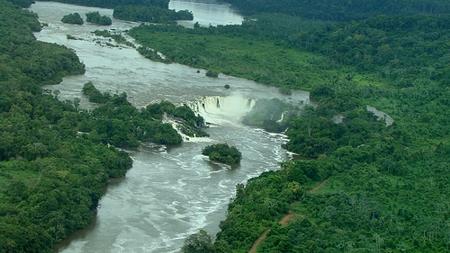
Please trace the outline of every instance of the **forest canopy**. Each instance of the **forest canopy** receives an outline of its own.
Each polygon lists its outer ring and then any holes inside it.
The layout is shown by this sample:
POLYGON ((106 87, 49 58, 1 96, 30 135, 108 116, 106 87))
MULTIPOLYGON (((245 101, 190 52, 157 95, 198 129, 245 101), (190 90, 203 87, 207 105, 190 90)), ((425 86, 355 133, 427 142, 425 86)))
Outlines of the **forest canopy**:
MULTIPOLYGON (((226 219, 221 223, 212 252, 248 252, 251 248, 257 252, 282 252, 369 251, 376 249, 385 252, 405 251, 430 252, 444 252, 448 249, 450 228, 446 225, 449 193, 450 143, 449 101, 450 92, 449 45, 450 27, 448 1, 349 1, 341 5, 326 4, 322 1, 231 1, 242 12, 252 15, 240 26, 224 26, 190 29, 174 26, 140 26, 129 33, 144 45, 160 51, 171 61, 216 71, 290 89, 301 88, 309 91, 314 106, 303 108, 299 116, 295 116, 286 122, 288 141, 284 147, 294 153, 294 160, 283 163, 280 171, 268 172, 237 187, 237 194, 229 206, 226 219), (391 126, 367 110, 367 105, 375 106, 395 119, 391 126)), ((203 232, 191 236, 186 242, 187 246, 196 241, 198 248, 209 248, 210 244, 203 232)), ((257 117, 251 121, 260 122, 257 117)))
POLYGON ((88 12, 90 13, 86 13, 86 21, 94 24, 108 26, 112 24, 112 19, 109 17, 105 15, 102 15, 98 12, 88 12))
POLYGON ((351 1, 333 0, 238 0, 223 0, 230 3, 237 8, 247 14, 266 13, 281 13, 316 20, 342 21, 357 20, 379 15, 387 15, 392 16, 418 14, 444 14, 450 12, 450 3, 445 0, 398 0, 394 1, 390 0, 355 0, 351 1))
POLYGON ((77 135, 80 130, 79 122, 85 120, 85 116, 79 112, 72 103, 59 101, 51 94, 43 93, 41 85, 59 82, 64 75, 84 73, 84 66, 73 51, 61 46, 36 41, 32 33, 41 29, 36 16, 5 1, 0 0, 0 34, 0 71, 0 186, 0 252, 29 252, 30 248, 49 253, 55 244, 77 230, 86 226, 90 221, 109 178, 123 176, 132 163, 127 154, 89 138, 77 135))
MULTIPOLYGON (((136 147, 140 141, 153 141, 157 143, 181 143, 181 137, 171 125, 161 122, 165 112, 170 113, 185 120, 186 124, 195 124, 195 129, 203 127, 203 119, 182 105, 178 107, 164 102, 140 110, 131 105, 124 94, 107 96, 100 106, 91 111, 82 110, 79 105, 79 101, 58 101, 58 92, 44 91, 41 86, 61 82, 64 76, 84 74, 85 68, 74 51, 62 46, 37 41, 32 34, 42 29, 36 15, 4 0, 0 0, 0 35, 0 76, 0 252, 29 252, 33 250, 41 252, 52 252, 54 246, 74 232, 87 226, 91 222, 99 201, 109 180, 123 176, 132 165, 132 160, 126 152, 120 151, 115 147, 136 147)), ((91 83, 91 91, 97 88, 91 83)))
POLYGON ((135 21, 155 23, 166 23, 171 21, 182 20, 193 20, 193 16, 191 12, 186 10, 176 11, 153 6, 129 5, 123 6, 118 6, 114 8, 114 18, 131 21, 135 21))
MULTIPOLYGON (((449 245, 448 213, 450 189, 450 135, 449 2, 442 0, 356 1, 320 0, 316 1, 272 0, 244 1, 227 0, 250 16, 241 26, 224 26, 188 29, 172 25, 142 26, 129 32, 142 44, 147 57, 155 57, 156 51, 145 50, 151 47, 164 54, 169 62, 178 62, 289 89, 304 89, 310 92, 313 106, 307 106, 286 122, 288 141, 284 147, 292 153, 293 159, 282 164, 280 171, 268 171, 238 187, 214 242, 204 231, 187 238, 184 251, 196 249, 218 252, 248 252, 254 245, 257 252, 371 252, 447 252, 449 245), (369 104, 394 117, 394 124, 388 125, 366 109, 369 104)), ((184 122, 184 132, 194 136, 204 127, 204 120, 185 105, 177 106, 164 101, 139 109, 129 103, 126 94, 111 94, 100 91, 92 83, 84 93, 98 104, 93 111, 83 111, 75 101, 59 102, 57 93, 43 91, 42 86, 59 82, 67 75, 84 73, 85 68, 73 51, 62 46, 37 41, 32 34, 41 28, 36 15, 22 9, 32 2, 24 0, 0 1, 0 110, 0 252, 24 252, 35 249, 50 253, 53 246, 72 233, 88 225, 109 179, 123 176, 133 163, 127 153, 118 150, 113 146, 132 148, 144 141, 175 144, 181 142, 181 137, 171 123, 184 122)), ((110 1, 62 0, 62 2, 107 7, 147 3, 167 9, 168 1, 110 1)), ((256 116, 253 121, 259 124, 265 122, 256 116)))
MULTIPOLYGON (((58 2, 78 5, 87 6, 101 7, 108 8, 113 8, 117 6, 124 5, 133 5, 152 6, 156 6, 162 8, 168 8, 169 0, 55 0, 55 2, 58 2)), ((28 0, 10 0, 13 1, 18 1, 16 2, 25 1, 30 1, 28 0)), ((28 6, 30 5, 25 5, 28 6)))

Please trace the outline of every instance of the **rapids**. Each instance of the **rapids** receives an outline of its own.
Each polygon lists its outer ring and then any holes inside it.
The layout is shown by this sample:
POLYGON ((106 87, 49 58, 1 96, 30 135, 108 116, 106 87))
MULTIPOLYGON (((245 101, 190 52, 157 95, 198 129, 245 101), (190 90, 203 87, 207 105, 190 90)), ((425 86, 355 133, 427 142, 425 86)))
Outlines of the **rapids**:
MULTIPOLYGON (((94 36, 91 32, 105 28, 88 24, 77 26, 61 23, 60 19, 68 13, 77 12, 83 15, 90 11, 98 11, 104 15, 111 16, 113 10, 39 1, 32 5, 30 9, 38 14, 41 22, 48 24, 41 32, 35 34, 38 40, 64 45, 74 50, 87 67, 84 75, 66 77, 59 85, 45 87, 51 91, 59 90, 59 99, 66 100, 81 98, 81 107, 88 108, 92 106, 80 93, 84 82, 92 81, 101 91, 126 92, 130 101, 139 108, 155 101, 167 100, 179 104, 187 104, 212 124, 207 131, 211 137, 204 139, 193 139, 178 147, 168 148, 145 143, 138 151, 131 152, 134 163, 124 179, 112 183, 101 200, 96 218, 92 225, 69 238, 60 245, 58 250, 65 253, 132 252, 177 252, 181 247, 185 238, 203 228, 213 235, 219 230, 219 222, 225 218, 228 203, 235 193, 235 186, 268 170, 276 170, 289 154, 280 147, 286 140, 285 136, 270 133, 241 124, 240 120, 255 104, 258 99, 277 98, 293 103, 303 104, 309 102, 309 93, 296 91, 292 96, 283 96, 276 89, 247 80, 221 75, 216 79, 206 77, 204 71, 177 64, 165 64, 151 61, 141 56, 134 48, 105 46, 105 39, 94 36), (201 153, 202 147, 215 142, 226 142, 237 147, 244 155, 239 169, 232 169, 209 162, 201 153), (75 41, 67 39, 68 34, 80 39, 75 41), (231 89, 225 89, 224 85, 229 85, 231 89)), ((200 22, 215 24, 239 23, 242 18, 225 4, 191 1, 171 1, 171 8, 191 9, 200 22)), ((118 32, 125 31, 137 25, 137 23, 113 20, 113 26, 108 28, 118 32)))

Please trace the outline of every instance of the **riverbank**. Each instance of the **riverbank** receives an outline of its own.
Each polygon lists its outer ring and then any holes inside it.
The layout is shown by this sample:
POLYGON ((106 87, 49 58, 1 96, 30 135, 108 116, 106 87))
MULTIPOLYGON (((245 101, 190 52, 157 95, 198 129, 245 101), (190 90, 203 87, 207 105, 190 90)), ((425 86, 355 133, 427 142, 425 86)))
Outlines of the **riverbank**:
MULTIPOLYGON (((448 29, 438 24, 445 24, 448 17, 423 17, 419 15, 403 17, 379 17, 348 24, 338 24, 296 35, 290 33, 294 28, 280 26, 283 30, 255 23, 243 27, 196 29, 192 30, 172 26, 161 27, 141 26, 130 32, 141 44, 161 52, 173 61, 261 81, 268 84, 310 89, 317 107, 293 122, 288 133, 290 140, 287 147, 299 154, 299 160, 285 163, 281 171, 266 173, 252 180, 245 186, 238 186, 237 196, 229 207, 227 218, 222 224, 215 243, 216 252, 246 252, 264 231, 269 231, 257 249, 263 252, 312 251, 338 248, 345 241, 345 251, 354 247, 367 249, 400 250, 416 249, 442 251, 445 247, 446 228, 432 229, 433 219, 444 221, 446 216, 436 213, 431 220, 428 214, 438 206, 449 204, 443 198, 450 190, 443 184, 449 177, 443 169, 449 165, 448 155, 449 132, 440 126, 448 126, 448 113, 439 114, 449 110, 445 98, 449 93, 445 71, 447 59, 443 58, 448 29), (320 55, 329 61, 311 68, 292 59, 292 50, 320 55), (374 105, 391 115, 395 121, 386 125, 365 112, 367 103, 374 105), (284 226, 275 224, 289 209, 299 218, 284 226), (293 72, 302 73, 312 85, 288 74, 291 66, 298 66, 293 72), (445 33, 434 40, 427 40, 428 29, 445 33), (432 244, 427 242, 430 237, 417 239, 417 229, 426 234, 433 232, 432 244), (404 46, 403 40, 412 36, 416 39, 414 45, 404 46), (407 29, 396 25, 406 20, 414 23, 407 29), (319 190, 308 192, 311 184, 324 185, 319 190), (380 55, 382 48, 373 50, 379 43, 386 43, 384 54, 380 55), (411 68, 396 63, 395 59, 414 64, 411 68), (429 180, 436 182, 425 191, 419 185, 426 185, 429 180), (344 117, 341 123, 331 121, 336 114, 344 117), (434 118, 440 124, 432 124, 425 118, 434 118), (425 71, 429 67, 437 69, 435 74, 425 71), (330 68, 340 74, 329 75, 330 68), (437 49, 431 52, 427 50, 430 45, 437 49), (438 61, 432 60, 435 54, 440 56, 438 61), (291 54, 282 54, 281 47, 291 54), (371 230, 376 236, 366 233, 371 230), (396 232, 399 225, 402 232, 396 232), (362 30, 367 37, 361 35, 362 30)), ((304 53, 297 58, 311 59, 304 53)))
POLYGON ((335 82, 339 79, 345 79, 351 73, 354 86, 368 87, 381 84, 369 75, 356 74, 352 67, 336 67, 331 61, 319 55, 287 47, 270 40, 256 38, 250 35, 239 35, 240 31, 233 35, 233 29, 240 30, 239 26, 228 28, 198 28, 192 29, 167 25, 142 25, 130 30, 128 34, 144 47, 153 49, 161 53, 166 57, 165 62, 174 62, 197 68, 210 70, 228 75, 249 79, 261 83, 273 86, 309 90, 319 84, 335 82))
POLYGON ((122 177, 131 166, 132 162, 128 155, 80 133, 82 123, 94 123, 93 118, 78 110, 75 102, 62 102, 57 99, 58 93, 50 94, 43 92, 41 86, 59 82, 65 76, 85 73, 85 67, 73 51, 63 46, 37 41, 31 32, 38 32, 41 28, 36 16, 9 3, 0 0, 1 31, 0 46, 0 87, 0 116, 0 184, 2 189, 0 193, 0 252, 27 252, 32 251, 51 252, 54 245, 75 231, 88 225, 107 184, 109 179, 122 177))
MULTIPOLYGON (((92 33, 99 28, 89 25, 73 27, 59 22, 64 13, 77 11, 81 13, 99 11, 104 15, 112 15, 110 10, 46 2, 39 2, 31 8, 39 14, 41 22, 50 24, 42 32, 34 34, 39 40, 61 44, 75 50, 86 66, 86 74, 65 78, 61 84, 45 87, 50 90, 60 90, 59 98, 72 100, 80 97, 83 84, 92 80, 100 91, 115 94, 126 92, 129 100, 134 106, 142 108, 156 101, 167 100, 179 105, 186 103, 204 117, 206 121, 215 123, 206 131, 211 135, 208 139, 197 140, 167 149, 158 146, 146 145, 133 152, 133 166, 121 183, 108 188, 106 194, 101 198, 95 225, 85 233, 73 239, 61 252, 84 252, 113 251, 126 248, 133 252, 142 249, 168 252, 178 250, 186 237, 200 229, 205 229, 213 235, 217 232, 220 221, 224 219, 229 201, 235 194, 235 186, 266 171, 279 169, 279 163, 287 159, 287 153, 280 147, 287 141, 282 136, 269 134, 263 131, 239 124, 239 119, 260 98, 279 98, 302 104, 307 103, 309 95, 305 92, 296 91, 289 97, 277 93, 275 89, 247 80, 226 76, 216 79, 207 78, 203 71, 176 64, 167 65, 150 61, 144 58, 133 48, 125 48, 109 47, 96 43, 97 38, 92 33), (243 154, 242 161, 239 168, 231 170, 224 166, 211 163, 201 155, 201 150, 206 146, 213 143, 228 143, 239 148, 243 154), (65 39, 68 33, 83 40, 74 41, 65 39), (228 84, 230 89, 223 88, 228 84)), ((114 20, 112 28, 119 32, 128 29, 137 24, 114 20)), ((86 107, 90 104, 82 97, 81 105, 86 107)))
MULTIPOLYGON (((446 71, 445 44, 448 38, 447 17, 418 17, 379 18, 330 28, 334 33, 320 31, 293 41, 305 46, 317 45, 308 52, 337 60, 333 64, 350 64, 356 69, 363 69, 374 76, 385 76, 390 83, 359 83, 358 74, 343 72, 337 80, 325 78, 326 83, 316 83, 310 87, 312 98, 316 105, 290 124, 288 149, 297 151, 299 159, 285 163, 280 171, 267 172, 243 185, 247 180, 269 170, 277 170, 286 153, 281 148, 282 140, 232 121, 221 121, 222 125, 207 130, 217 141, 230 142, 244 152, 240 170, 231 171, 211 167, 198 155, 203 144, 192 143, 170 150, 143 147, 134 157, 134 166, 122 183, 113 188, 102 198, 96 226, 83 237, 75 239, 65 251, 70 252, 117 250, 177 250, 188 235, 204 227, 212 234, 218 232, 217 224, 227 215, 220 228, 215 245, 218 252, 246 252, 263 232, 270 230, 257 249, 266 252, 339 250, 423 251, 444 252, 448 244, 448 228, 441 224, 446 224, 449 189, 449 99, 450 93, 446 71), (366 101, 391 115, 395 121, 388 127, 366 111, 366 101), (276 224, 290 210, 295 217, 287 224, 276 224), (237 185, 237 196, 227 209, 227 204, 237 185), (406 21, 413 26, 407 28, 395 25, 406 21), (381 40, 389 45, 372 50, 381 40), (342 122, 333 122, 335 115, 342 116, 342 122), (321 187, 312 192, 307 191, 318 183, 321 187), (403 44, 405 38, 414 38, 410 44, 403 44), (430 39, 430 30, 437 36, 430 39)), ((2 150, 0 185, 8 184, 0 198, 11 203, 1 207, 6 216, 1 216, 3 247, 22 245, 23 249, 42 247, 32 242, 52 241, 83 225, 70 223, 69 230, 60 230, 62 221, 81 221, 76 217, 64 217, 81 210, 84 214, 99 197, 96 191, 89 192, 87 187, 124 172, 125 161, 117 160, 117 154, 101 145, 90 148, 91 142, 75 136, 77 113, 67 105, 47 96, 36 95, 37 87, 31 86, 30 90, 1 94, 7 102, 2 104, 2 129, 9 135, 1 139, 8 148, 2 150), (51 237, 34 226, 36 222, 59 228, 50 231, 51 237), (25 207, 37 212, 30 215, 17 209, 18 203, 33 203, 25 207), (98 159, 98 149, 110 154, 105 160, 98 159), (50 136, 62 141, 60 147, 48 142, 50 136), (100 174, 91 174, 93 167, 102 169, 100 174), (22 125, 35 127, 25 134, 22 125), (69 207, 60 207, 57 203, 69 203, 69 207), (23 144, 26 135, 32 142, 23 144), (40 194, 30 198, 30 192, 40 194), (40 108, 51 108, 44 113, 40 108), (19 98, 12 102, 9 97, 19 98)), ((100 90, 123 89, 131 90, 133 105, 145 105, 155 98, 183 99, 208 93, 229 94, 235 90, 246 94, 259 93, 267 96, 254 83, 225 76, 210 80, 190 68, 173 64, 165 66, 145 61, 132 49, 106 49, 86 41, 66 41, 66 27, 50 23, 49 28, 36 37, 71 46, 86 64, 86 75, 65 79, 59 87, 63 88, 59 98, 79 95, 83 78, 98 78, 100 90), (126 60, 134 69, 119 65, 117 59, 126 60), (223 91, 224 83, 232 81, 231 91, 223 91), (167 85, 176 76, 178 80, 167 85)), ((13 50, 5 50, 6 68, 8 88, 26 87, 30 78, 52 79, 51 70, 56 66, 30 71, 19 67, 41 65, 11 61, 9 54, 13 50)), ((24 59, 46 59, 45 52, 60 52, 50 57, 75 56, 66 49, 37 51, 37 57, 24 59)), ((258 58, 260 66, 279 60, 276 56, 268 54, 258 58)), ((211 117, 220 118, 220 109, 216 106, 205 109, 211 117)), ((310 80, 322 80, 317 68, 313 68, 310 80)), ((18 34, 28 37, 36 22, 30 26, 18 34)), ((28 24, 27 20, 8 28, 13 29, 28 24)), ((239 38, 236 43, 260 43, 239 38)), ((40 42, 31 46, 55 48, 40 42)), ((236 64, 242 67, 246 59, 240 58, 236 64)), ((215 40, 204 45, 221 46, 215 40)), ((63 69, 57 76, 72 72, 63 69)), ((9 40, 1 45, 16 45, 9 40)), ((235 111, 224 111, 230 117, 235 111)), ((53 8, 52 15, 61 8, 53 8)), ((212 105, 218 105, 215 96, 212 105)), ((289 64, 282 59, 283 67, 289 64)))

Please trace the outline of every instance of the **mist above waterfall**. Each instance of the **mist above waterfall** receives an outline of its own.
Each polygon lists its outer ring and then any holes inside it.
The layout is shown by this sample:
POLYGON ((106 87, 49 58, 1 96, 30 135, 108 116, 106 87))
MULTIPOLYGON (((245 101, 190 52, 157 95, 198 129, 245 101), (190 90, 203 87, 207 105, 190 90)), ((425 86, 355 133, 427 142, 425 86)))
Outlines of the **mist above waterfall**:
POLYGON ((247 125, 262 128, 270 132, 280 132, 284 131, 287 127, 287 123, 290 117, 295 114, 298 114, 300 110, 300 106, 295 106, 282 101, 276 98, 271 99, 261 99, 257 101, 251 111, 243 117, 242 122, 247 125))
MULTIPOLYGON (((264 129, 271 132, 282 132, 286 127, 286 123, 290 115, 297 114, 307 101, 301 100, 293 102, 291 98, 282 100, 281 98, 254 98, 241 94, 226 96, 214 96, 204 97, 188 104, 192 110, 200 115, 205 119, 207 123, 220 125, 226 122, 234 124, 244 124, 264 129)), ((271 94, 267 94, 267 97, 271 94)))
POLYGON ((240 121, 246 114, 250 112, 255 105, 256 102, 255 99, 245 97, 241 95, 232 95, 223 97, 219 96, 203 97, 203 98, 191 103, 190 104, 191 109, 198 113, 205 119, 207 123, 220 124, 225 121, 236 123, 240 121))

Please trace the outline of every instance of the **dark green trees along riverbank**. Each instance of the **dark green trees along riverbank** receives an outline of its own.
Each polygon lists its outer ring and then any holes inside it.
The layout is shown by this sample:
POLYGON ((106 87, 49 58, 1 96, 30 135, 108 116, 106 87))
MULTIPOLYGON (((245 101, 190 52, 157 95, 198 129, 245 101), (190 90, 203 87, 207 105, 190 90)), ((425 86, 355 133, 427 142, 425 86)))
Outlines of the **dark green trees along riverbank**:
MULTIPOLYGON (((124 5, 133 5, 152 6, 156 6, 162 8, 168 8, 169 0, 56 0, 53 2, 58 2, 77 5, 88 6, 108 8, 112 9, 117 6, 124 5)), ((13 2, 25 2, 29 1, 30 2, 22 7, 27 7, 31 4, 32 0, 10 0, 13 2)))
POLYGON ((178 20, 193 20, 193 16, 192 13, 186 10, 177 11, 153 6, 129 5, 124 6, 119 6, 114 9, 114 18, 125 20, 155 23, 163 23, 172 22, 178 20))
POLYGON ((84 73, 84 65, 80 63, 74 52, 62 46, 36 41, 32 33, 39 31, 40 27, 35 15, 3 0, 0 0, 0 35, 0 120, 0 252, 51 252, 54 245, 75 231, 85 227, 91 220, 108 179, 123 176, 132 162, 126 153, 110 148, 86 134, 79 134, 81 121, 91 121, 91 117, 79 112, 71 103, 58 101, 53 95, 42 92, 41 85, 59 82, 64 75, 84 73))
POLYGON ((112 95, 106 92, 102 93, 94 86, 92 82, 87 82, 83 88, 83 94, 87 96, 90 102, 98 103, 100 105, 91 112, 97 121, 92 124, 83 125, 85 131, 90 132, 94 131, 97 138, 105 143, 109 143, 122 148, 135 148, 139 146, 141 142, 152 142, 157 144, 172 145, 181 144, 182 138, 178 132, 168 123, 163 123, 164 118, 170 118, 179 122, 178 126, 180 131, 191 137, 208 136, 203 130, 204 125, 204 119, 200 116, 196 115, 190 108, 184 105, 178 107, 167 101, 149 105, 142 109, 137 109, 127 101, 127 97, 125 93, 112 95))
POLYGON ((177 122, 177 126, 181 132, 191 137, 209 136, 201 129, 205 127, 204 119, 200 116, 196 115, 190 108, 184 105, 178 107, 167 101, 163 101, 159 103, 151 104, 142 109, 137 109, 127 101, 127 97, 125 93, 119 94, 102 93, 94 86, 92 82, 87 82, 83 88, 83 94, 87 96, 90 102, 98 103, 100 105, 91 112, 96 120, 93 124, 89 124, 83 125, 85 131, 90 132, 94 131, 97 138, 105 143, 110 143, 118 147, 127 148, 134 148, 139 146, 141 142, 152 142, 157 144, 172 145, 180 144, 183 139, 170 123, 162 123, 166 118, 177 122))
MULTIPOLYGON (((243 77, 268 84, 309 90, 315 107, 309 107, 287 124, 289 140, 285 148, 297 153, 294 160, 284 163, 280 171, 267 172, 243 185, 239 185, 214 243, 203 231, 188 238, 184 250, 192 250, 197 243, 204 243, 199 249, 211 252, 247 252, 253 247, 256 252, 446 252, 449 248, 450 164, 450 85, 448 43, 450 34, 448 0, 390 1, 278 1, 274 0, 242 1, 229 0, 243 11, 257 15, 238 26, 186 29, 174 26, 143 26, 132 30, 130 34, 142 44, 162 52, 172 61, 243 77), (394 117, 394 124, 387 126, 365 109, 368 104, 374 106, 394 117), (319 20, 352 20, 352 22, 323 22, 319 20)), ((183 107, 177 110, 173 105, 159 103, 140 110, 130 106, 124 95, 113 95, 94 112, 81 111, 75 103, 58 101, 54 95, 44 92, 40 86, 59 82, 64 75, 84 73, 84 67, 72 51, 64 47, 36 41, 32 33, 41 29, 36 16, 4 0, 0 0, 0 163, 0 252, 52 251, 53 245, 90 222, 108 179, 123 176, 132 163, 129 155, 105 144, 128 145, 135 144, 143 137, 157 136, 135 131, 128 114, 136 116, 139 125, 155 127, 169 110, 185 120, 199 124, 201 120, 183 107)), ((60 0, 66 2, 90 5, 116 6, 123 1, 60 0)), ((26 8, 29 1, 11 0, 26 8)))
POLYGON ((91 222, 96 210, 98 202, 110 178, 122 177, 132 165, 132 161, 127 153, 120 151, 113 146, 130 147, 136 146, 138 140, 165 143, 180 143, 180 137, 171 125, 162 123, 163 112, 162 107, 177 111, 177 116, 188 122, 194 122, 201 128, 202 119, 187 112, 185 107, 178 109, 172 105, 158 104, 139 110, 129 104, 125 95, 112 95, 91 112, 80 110, 78 101, 61 102, 57 98, 58 93, 44 92, 41 86, 60 82, 64 76, 84 74, 85 68, 73 51, 62 46, 37 41, 32 33, 40 31, 40 25, 35 15, 4 0, 0 0, 0 75, 0 252, 53 252, 53 246, 77 230, 84 228, 91 222))
MULTIPOLYGON (((448 219, 450 169, 450 60, 449 56, 450 16, 449 2, 437 0, 399 1, 277 1, 273 0, 245 1, 229 0, 244 13, 253 14, 240 26, 224 26, 188 29, 171 25, 143 26, 132 29, 129 33, 142 45, 156 50, 166 56, 166 62, 176 62, 204 69, 213 69, 225 74, 247 78, 263 83, 291 89, 304 89, 310 91, 313 106, 304 108, 285 123, 289 140, 284 147, 294 153, 294 160, 283 163, 280 171, 265 173, 237 187, 237 194, 229 206, 226 219, 222 222, 212 250, 209 238, 202 233, 191 236, 186 242, 186 253, 194 247, 219 252, 304 252, 447 252, 450 246, 448 219), (394 122, 391 126, 366 110, 369 104, 393 117, 394 122)), ((257 113, 246 118, 247 123, 268 125, 257 113)))

